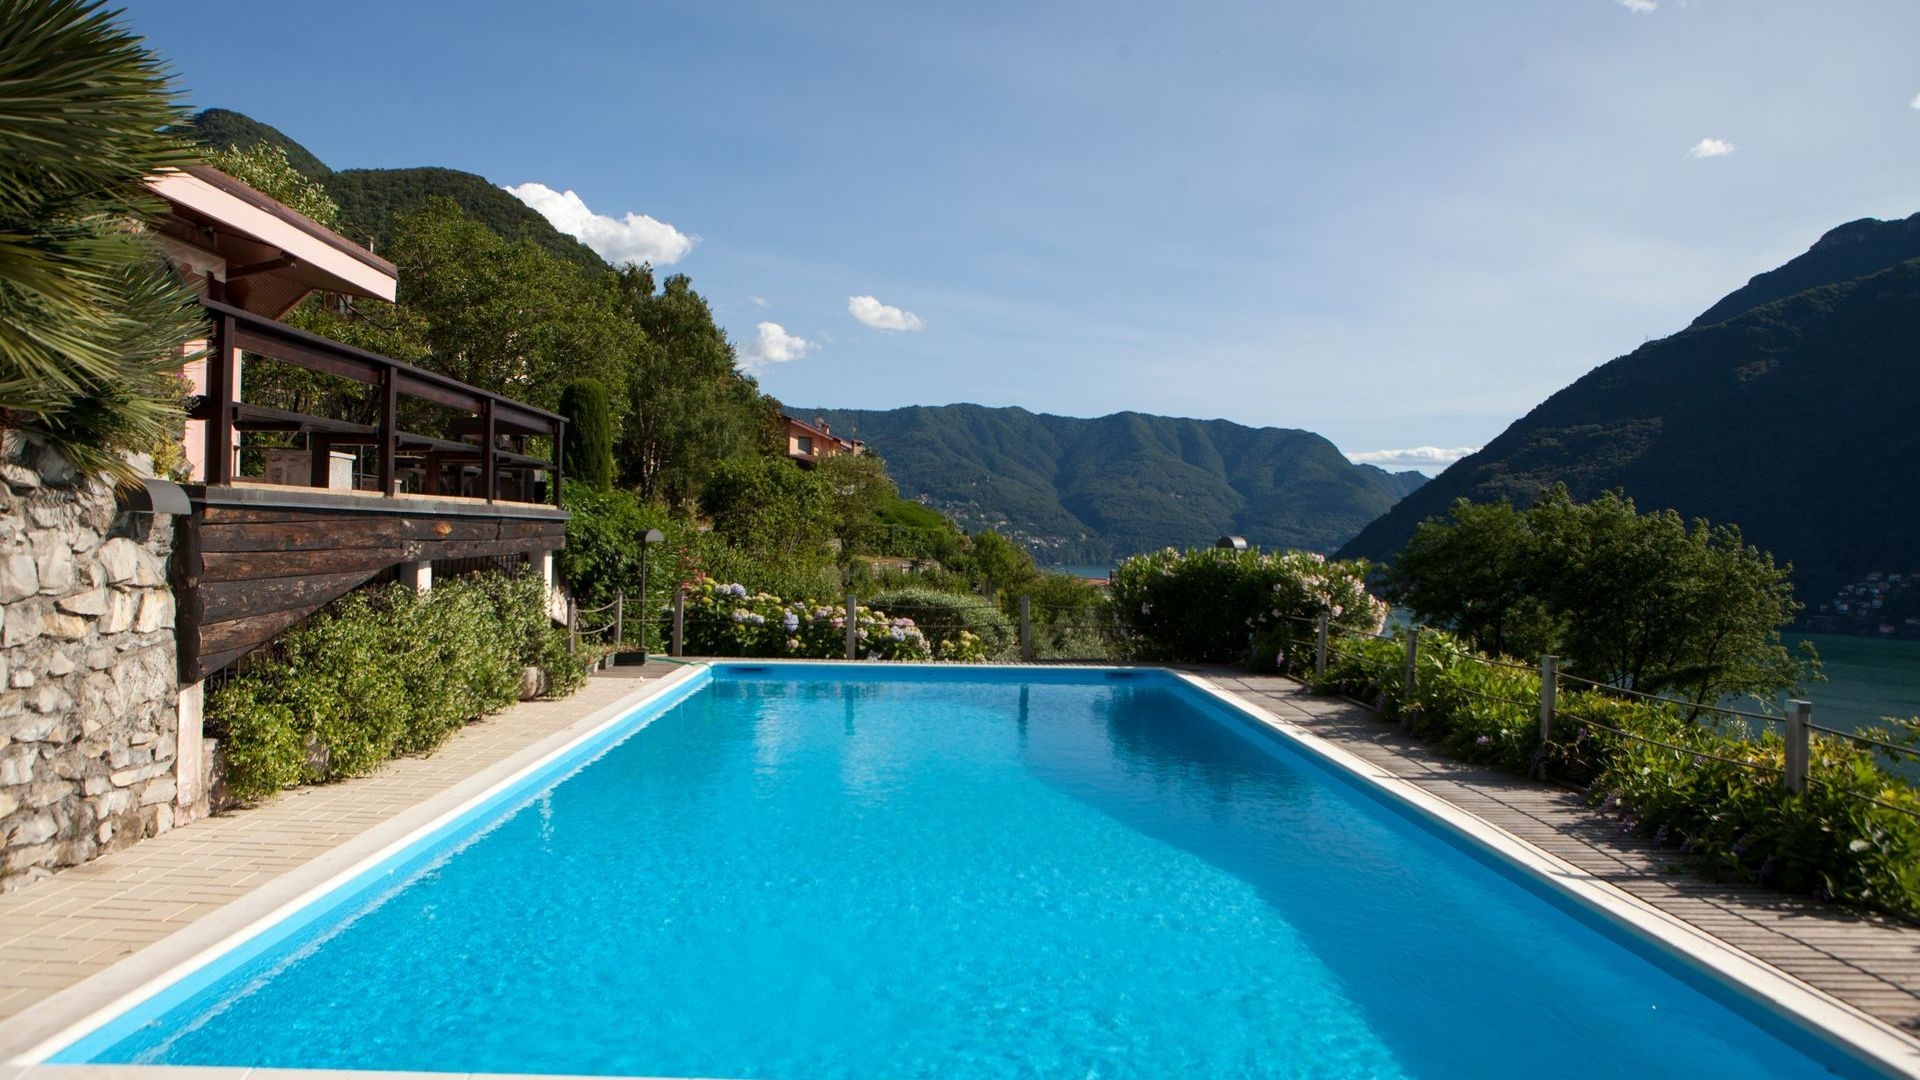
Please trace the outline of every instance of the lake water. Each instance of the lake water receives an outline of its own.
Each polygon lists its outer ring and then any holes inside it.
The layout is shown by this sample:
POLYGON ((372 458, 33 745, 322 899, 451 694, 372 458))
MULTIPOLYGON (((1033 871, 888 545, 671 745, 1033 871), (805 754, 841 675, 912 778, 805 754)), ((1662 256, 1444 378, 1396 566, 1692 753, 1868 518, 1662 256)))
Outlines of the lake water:
POLYGON ((1802 640, 1812 641, 1821 656, 1828 681, 1809 687, 1815 722, 1835 727, 1856 727, 1879 723, 1886 716, 1906 718, 1920 715, 1920 640, 1898 640, 1850 635, 1789 633, 1783 636, 1791 646, 1802 640))

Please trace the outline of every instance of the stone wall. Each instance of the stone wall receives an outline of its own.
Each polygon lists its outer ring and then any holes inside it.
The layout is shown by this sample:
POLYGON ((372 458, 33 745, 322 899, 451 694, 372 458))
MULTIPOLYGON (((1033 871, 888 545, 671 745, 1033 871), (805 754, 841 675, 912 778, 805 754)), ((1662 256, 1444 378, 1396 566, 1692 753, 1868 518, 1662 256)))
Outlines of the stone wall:
POLYGON ((79 488, 49 484, 40 473, 24 465, 0 462, 0 892, 169 829, 176 823, 177 685, 173 598, 165 574, 172 541, 170 517, 119 513, 113 492, 97 484, 79 488))

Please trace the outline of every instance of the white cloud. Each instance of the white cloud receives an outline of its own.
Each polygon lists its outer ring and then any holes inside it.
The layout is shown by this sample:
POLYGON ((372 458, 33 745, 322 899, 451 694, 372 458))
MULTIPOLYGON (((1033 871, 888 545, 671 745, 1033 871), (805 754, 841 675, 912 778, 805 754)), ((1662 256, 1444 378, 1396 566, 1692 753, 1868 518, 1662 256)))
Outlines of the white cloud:
POLYGON ((545 217, 558 230, 574 237, 615 265, 631 262, 647 262, 657 265, 669 265, 678 261, 691 251, 698 239, 648 215, 629 212, 621 219, 594 213, 573 190, 558 192, 542 184, 530 182, 504 189, 545 217))
POLYGON ((755 339, 741 350, 741 358, 744 366, 750 369, 762 368, 772 364, 794 361, 803 358, 813 344, 787 331, 780 324, 768 321, 757 323, 755 339))
POLYGON ((1734 153, 1737 147, 1729 141, 1717 138, 1704 138, 1687 151, 1687 157, 1694 159, 1702 159, 1723 156, 1734 153))
POLYGON ((1430 446, 1351 453, 1347 455, 1353 462, 1393 469, 1416 469, 1424 471, 1436 471, 1480 450, 1480 447, 1466 447, 1446 448, 1430 446))
POLYGON ((848 309, 855 319, 869 327, 885 331, 917 331, 923 328, 924 322, 918 315, 893 306, 884 304, 872 295, 851 296, 848 301, 848 309))
POLYGON ((1617 0, 1622 6, 1635 13, 1650 13, 1657 9, 1657 0, 1617 0))
POLYGON ((748 298, 751 303, 758 307, 764 308, 769 306, 769 301, 762 296, 756 295, 750 295, 748 298))
POLYGON ((1916 95, 1910 104, 1910 107, 1916 110, 1920 110, 1920 95, 1916 95))

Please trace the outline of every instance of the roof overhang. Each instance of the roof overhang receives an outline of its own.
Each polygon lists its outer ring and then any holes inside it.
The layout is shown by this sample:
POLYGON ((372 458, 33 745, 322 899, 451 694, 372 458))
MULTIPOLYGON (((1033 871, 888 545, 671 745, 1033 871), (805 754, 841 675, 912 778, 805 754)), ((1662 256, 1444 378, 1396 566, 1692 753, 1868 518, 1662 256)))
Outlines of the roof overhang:
POLYGON ((170 204, 174 213, 162 229, 177 239, 214 252, 225 260, 231 299, 240 299, 238 306, 275 318, 314 289, 392 302, 397 291, 397 271, 394 265, 319 223, 209 166, 191 166, 148 178, 147 187, 170 204))

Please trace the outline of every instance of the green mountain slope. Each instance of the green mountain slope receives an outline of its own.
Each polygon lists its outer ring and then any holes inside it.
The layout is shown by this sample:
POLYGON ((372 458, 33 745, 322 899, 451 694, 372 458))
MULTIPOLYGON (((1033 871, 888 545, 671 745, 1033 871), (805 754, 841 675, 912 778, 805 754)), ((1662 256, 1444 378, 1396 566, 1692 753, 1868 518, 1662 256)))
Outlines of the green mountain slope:
MULTIPOLYGON (((1646 345, 1595 370, 1551 397, 1476 454, 1456 464, 1361 532, 1340 554, 1390 560, 1421 520, 1444 513, 1454 499, 1530 501, 1546 484, 1562 482, 1583 499, 1614 488, 1626 490, 1644 509, 1665 508, 1741 526, 1749 541, 1794 564, 1803 597, 1819 597, 1839 583, 1875 570, 1920 569, 1920 490, 1913 467, 1920 439, 1920 259, 1836 283, 1819 283, 1817 262, 1789 268, 1812 287, 1646 345)), ((1825 263, 1831 273, 1850 268, 1840 260, 1825 263)))
POLYGON ((837 432, 861 438, 884 456, 903 493, 954 516, 969 529, 992 527, 1026 544, 1044 564, 1094 562, 1164 546, 1208 545, 1224 534, 1240 534, 1259 545, 1330 551, 1424 480, 1351 463, 1327 440, 1309 432, 1126 413, 1087 420, 966 404, 886 410, 794 410, 795 415, 823 417, 837 432))
POLYGON ((1902 220, 1863 219, 1845 224, 1826 233, 1806 252, 1778 268, 1755 276, 1743 287, 1719 301, 1689 325, 1696 328, 1723 321, 1770 302, 1810 289, 1862 277, 1920 256, 1920 213, 1902 220))
POLYGON ((296 170, 322 183, 341 208, 340 232, 359 242, 372 242, 376 250, 383 250, 391 240, 397 218, 436 196, 450 197, 466 215, 508 239, 524 239, 589 271, 606 270, 608 264, 584 244, 554 228, 547 219, 495 184, 477 174, 439 167, 333 170, 303 146, 275 128, 231 110, 209 109, 194 116, 189 136, 207 147, 249 146, 264 143, 280 147, 296 170))

